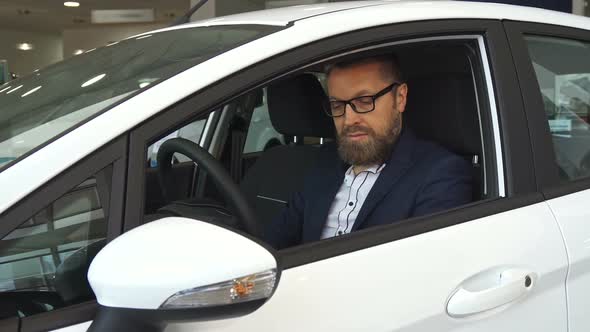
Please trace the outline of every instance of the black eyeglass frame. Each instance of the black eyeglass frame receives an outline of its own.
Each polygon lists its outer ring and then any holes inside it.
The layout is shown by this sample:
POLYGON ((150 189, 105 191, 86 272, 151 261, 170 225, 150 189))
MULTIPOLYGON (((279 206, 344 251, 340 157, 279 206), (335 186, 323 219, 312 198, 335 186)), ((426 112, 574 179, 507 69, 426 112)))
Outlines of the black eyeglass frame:
POLYGON ((347 100, 330 100, 327 107, 324 107, 326 114, 330 117, 339 117, 344 115, 346 111, 346 105, 349 105, 352 110, 357 113, 362 114, 372 112, 375 108, 375 101, 382 96, 393 90, 404 83, 394 82, 392 84, 386 87, 374 95, 368 95, 360 96, 347 100), (353 102, 355 100, 361 99, 362 98, 372 98, 372 107, 370 110, 362 111, 357 109, 353 102), (341 114, 337 115, 333 114, 331 106, 332 102, 336 102, 345 103, 341 114))

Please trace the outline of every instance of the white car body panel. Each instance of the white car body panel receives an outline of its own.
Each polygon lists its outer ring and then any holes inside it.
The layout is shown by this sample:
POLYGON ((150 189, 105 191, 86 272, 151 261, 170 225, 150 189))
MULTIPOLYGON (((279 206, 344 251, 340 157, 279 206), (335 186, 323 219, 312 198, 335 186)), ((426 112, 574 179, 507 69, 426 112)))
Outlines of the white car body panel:
POLYGON ((590 212, 587 207, 590 196, 590 190, 585 190, 580 192, 549 200, 548 203, 554 214, 561 228, 565 242, 569 259, 569 269, 567 281, 567 290, 569 321, 569 332, 581 332, 590 330, 590 318, 588 312, 590 293, 590 212))
POLYGON ((92 322, 90 321, 66 327, 50 331, 51 332, 83 332, 87 331, 90 326, 92 322))
MULTIPOLYGON (((474 331, 483 332, 516 331, 553 332, 567 331, 567 316, 565 300, 565 281, 567 270, 567 257, 560 231, 546 203, 540 203, 507 212, 339 256, 286 270, 282 274, 276 291, 269 301, 252 314, 239 318, 208 322, 170 325, 165 332, 212 331, 218 332, 249 331, 396 331, 411 332, 434 331, 474 331), (446 312, 446 304, 455 289, 466 279, 494 267, 513 267, 524 268, 536 273, 538 277, 530 294, 504 307, 470 317, 457 319, 449 317, 446 312)), ((498 281, 492 278, 483 282, 492 284, 498 281)))

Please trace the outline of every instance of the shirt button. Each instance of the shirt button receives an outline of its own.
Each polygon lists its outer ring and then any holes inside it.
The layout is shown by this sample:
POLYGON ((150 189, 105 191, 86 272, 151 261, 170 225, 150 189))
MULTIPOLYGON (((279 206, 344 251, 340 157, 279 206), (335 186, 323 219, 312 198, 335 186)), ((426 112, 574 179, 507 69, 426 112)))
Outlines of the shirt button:
POLYGON ((350 206, 353 206, 354 203, 351 201, 351 203, 350 201, 348 205, 350 206))

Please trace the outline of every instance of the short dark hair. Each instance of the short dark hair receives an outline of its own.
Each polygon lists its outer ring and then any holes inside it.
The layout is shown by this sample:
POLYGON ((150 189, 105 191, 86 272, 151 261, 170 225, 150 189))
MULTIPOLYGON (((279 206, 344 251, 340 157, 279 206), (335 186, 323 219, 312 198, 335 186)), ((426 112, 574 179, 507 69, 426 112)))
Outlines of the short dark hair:
POLYGON ((396 82, 404 82, 403 74, 402 74, 397 56, 394 54, 388 54, 384 55, 379 55, 366 57, 362 58, 352 59, 342 61, 329 64, 324 68, 324 72, 327 77, 334 68, 341 69, 351 67, 356 65, 377 62, 385 63, 389 68, 388 72, 383 73, 386 78, 392 78, 396 82))

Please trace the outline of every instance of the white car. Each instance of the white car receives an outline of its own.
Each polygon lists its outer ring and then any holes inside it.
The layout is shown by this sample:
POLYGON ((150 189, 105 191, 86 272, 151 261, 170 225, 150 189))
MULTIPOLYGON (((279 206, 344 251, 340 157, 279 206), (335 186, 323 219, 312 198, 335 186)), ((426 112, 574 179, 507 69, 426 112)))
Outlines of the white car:
POLYGON ((590 19, 541 9, 494 4, 444 1, 358 1, 290 7, 205 20, 146 33, 99 48, 0 86, 0 279, 0 330, 5 331, 456 331, 504 331, 585 332, 590 330, 590 208, 590 126, 580 118, 558 116, 569 100, 590 95, 585 77, 590 76, 590 19), (322 114, 322 71, 326 63, 368 55, 396 53, 410 90, 404 123, 419 136, 437 143, 472 162, 475 186, 472 203, 438 213, 277 251, 261 241, 259 230, 282 210, 324 146, 334 139, 322 129, 332 121, 322 114))

